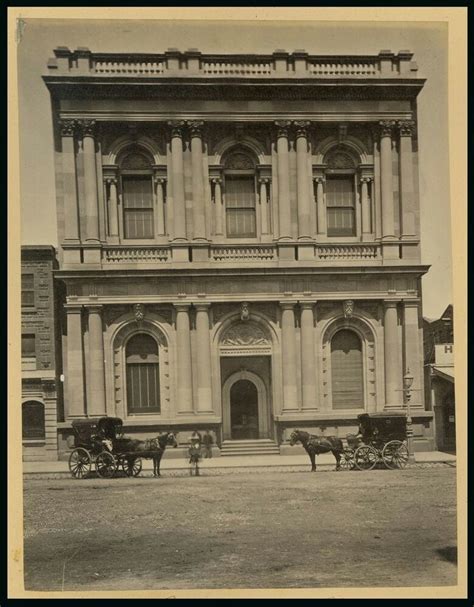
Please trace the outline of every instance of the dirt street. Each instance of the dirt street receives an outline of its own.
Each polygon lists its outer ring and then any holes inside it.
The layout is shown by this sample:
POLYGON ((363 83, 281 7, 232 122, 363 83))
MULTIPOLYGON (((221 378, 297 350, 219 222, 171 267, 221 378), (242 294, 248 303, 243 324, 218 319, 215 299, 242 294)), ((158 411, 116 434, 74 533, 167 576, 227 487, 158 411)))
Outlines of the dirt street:
POLYGON ((26 481, 24 496, 25 518, 25 584, 27 590, 91 590, 208 588, 335 587, 447 585, 456 584, 456 535, 455 470, 449 467, 398 471, 376 470, 369 472, 271 472, 216 475, 209 474, 199 477, 174 477, 75 481, 71 479, 26 481))

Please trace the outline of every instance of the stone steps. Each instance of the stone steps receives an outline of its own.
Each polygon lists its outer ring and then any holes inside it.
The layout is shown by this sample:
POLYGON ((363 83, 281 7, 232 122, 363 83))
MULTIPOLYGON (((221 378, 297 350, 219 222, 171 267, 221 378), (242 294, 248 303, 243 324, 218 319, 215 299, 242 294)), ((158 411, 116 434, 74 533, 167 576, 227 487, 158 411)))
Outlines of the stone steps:
POLYGON ((275 442, 270 439, 256 439, 250 440, 227 440, 223 442, 221 449, 221 456, 233 456, 254 455, 258 456, 263 455, 279 455, 280 451, 275 442))

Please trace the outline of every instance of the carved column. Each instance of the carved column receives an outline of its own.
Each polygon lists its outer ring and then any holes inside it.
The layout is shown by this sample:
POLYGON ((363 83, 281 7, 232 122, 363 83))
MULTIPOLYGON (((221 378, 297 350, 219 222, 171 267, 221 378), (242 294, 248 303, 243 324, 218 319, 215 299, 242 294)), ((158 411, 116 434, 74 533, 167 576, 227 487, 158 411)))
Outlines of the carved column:
POLYGON ((66 304, 65 306, 67 317, 67 360, 65 415, 66 419, 81 417, 85 417, 84 363, 83 350, 82 321, 82 306, 73 304, 66 304))
POLYGON ((197 361, 197 410, 199 413, 208 412, 212 412, 211 362, 210 330, 209 315, 210 303, 200 303, 195 305, 196 313, 197 361))
POLYGON ((290 123, 289 121, 280 121, 275 123, 277 127, 277 156, 278 178, 278 195, 279 217, 279 235, 280 239, 291 239, 291 220, 290 197, 289 174, 288 130, 290 123))
POLYGON ((379 123, 380 125, 380 143, 381 165, 381 187, 382 209, 382 227, 383 239, 395 239, 394 224, 394 212, 392 166, 392 130, 395 123, 392 121, 383 121, 379 123))
POLYGON ((83 144, 84 182, 84 190, 86 217, 86 241, 92 243, 99 242, 99 221, 97 171, 95 144, 95 134, 96 124, 94 120, 82 120, 83 144))
POLYGON ((267 190, 270 180, 267 178, 259 178, 260 194, 259 198, 260 202, 261 222, 261 234, 268 234, 268 195, 267 190))
POLYGON ((384 319, 384 339, 385 361, 385 394, 386 406, 395 405, 401 402, 402 398, 402 394, 399 390, 401 387, 401 379, 399 365, 399 343, 397 302, 391 301, 385 302, 384 319))
POLYGON ((87 305, 88 313, 89 343, 89 354, 88 358, 89 366, 89 375, 90 387, 89 392, 90 402, 88 405, 88 412, 90 416, 100 416, 106 414, 105 384, 104 369, 104 354, 102 318, 101 313, 102 309, 102 305, 87 305))
POLYGON ((302 239, 311 237, 310 199, 308 185, 308 152, 307 129, 310 123, 305 121, 298 121, 294 123, 296 127, 296 151, 297 173, 297 197, 298 219, 298 237, 302 239))
POLYGON ((178 413, 191 413, 193 410, 191 352, 190 331, 189 304, 174 304, 176 309, 177 357, 177 409, 178 413))
POLYGON ((316 371, 314 347, 314 302, 301 302, 301 366, 302 388, 302 410, 316 409, 316 371))
POLYGON ((414 192, 413 163, 412 137, 415 129, 415 121, 401 121, 398 123, 400 131, 400 185, 401 207, 401 233, 402 237, 414 238, 416 234, 415 207, 414 192))
POLYGON ((74 139, 76 124, 74 120, 60 120, 62 150, 63 178, 64 206, 64 242, 75 243, 79 243, 79 221, 76 176, 75 147, 75 139, 74 139))
POLYGON ((280 302, 282 310, 281 322, 282 332, 282 356, 283 396, 282 411, 292 411, 298 409, 297 398, 296 367, 296 341, 295 328, 294 303, 288 302, 280 302))
POLYGON ((166 234, 165 221, 165 212, 164 207, 166 178, 162 177, 155 177, 156 197, 157 204, 156 215, 156 230, 158 235, 162 236, 166 234))
POLYGON ((206 228, 204 198, 203 166, 202 135, 202 128, 205 122, 199 121, 188 122, 191 139, 192 180, 193 202, 193 233, 195 239, 206 239, 206 228))
POLYGON ((109 236, 118 238, 119 233, 118 222, 118 208, 117 185, 117 179, 113 177, 106 177, 106 183, 108 190, 108 194, 107 198, 108 204, 109 236))
POLYGON ((186 240, 185 200, 184 181, 184 172, 183 149, 182 130, 184 126, 184 121, 169 122, 171 129, 171 164, 173 200, 174 232, 174 240, 186 240))
POLYGON ((372 233, 371 226, 371 213, 369 193, 369 185, 373 179, 370 177, 362 177, 360 181, 361 181, 361 196, 362 218, 362 231, 363 241, 367 237, 372 233))
POLYGON ((217 236, 222 236, 224 232, 223 231, 223 214, 222 187, 222 182, 221 178, 213 178, 212 183, 214 187, 214 197, 215 219, 215 232, 217 236))

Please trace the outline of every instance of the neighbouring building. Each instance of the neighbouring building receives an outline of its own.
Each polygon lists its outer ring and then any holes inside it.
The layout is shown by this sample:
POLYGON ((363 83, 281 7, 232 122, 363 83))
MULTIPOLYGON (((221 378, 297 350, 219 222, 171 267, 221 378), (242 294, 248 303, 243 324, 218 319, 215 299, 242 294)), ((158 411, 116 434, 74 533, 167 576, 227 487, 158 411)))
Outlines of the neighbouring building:
POLYGON ((456 415, 455 406, 454 344, 453 335, 453 308, 450 304, 438 320, 423 319, 424 333, 425 387, 426 408, 433 411, 434 416, 435 444, 438 449, 448 451, 456 451, 455 422, 456 415))
POLYGON ((62 407, 61 371, 60 302, 61 285, 54 283, 53 272, 57 265, 54 246, 21 246, 21 321, 22 397, 21 402, 22 416, 23 456, 25 461, 58 459, 57 423, 62 407))
POLYGON ((356 427, 358 413, 403 409, 402 380, 408 367, 414 376, 412 407, 415 449, 433 449, 432 413, 424 404, 421 277, 429 268, 421 264, 418 172, 417 97, 424 84, 410 51, 362 56, 314 56, 302 51, 277 51, 269 55, 206 55, 194 49, 183 52, 172 49, 160 54, 101 53, 58 47, 43 78, 52 96, 60 267, 56 276, 66 287, 64 352, 65 418, 59 425, 59 448, 63 450, 74 419, 108 414, 124 418, 126 432, 146 437, 172 427, 184 443, 193 429, 213 431, 223 455, 240 448, 248 452, 292 452, 287 441, 293 428, 344 435, 356 427))

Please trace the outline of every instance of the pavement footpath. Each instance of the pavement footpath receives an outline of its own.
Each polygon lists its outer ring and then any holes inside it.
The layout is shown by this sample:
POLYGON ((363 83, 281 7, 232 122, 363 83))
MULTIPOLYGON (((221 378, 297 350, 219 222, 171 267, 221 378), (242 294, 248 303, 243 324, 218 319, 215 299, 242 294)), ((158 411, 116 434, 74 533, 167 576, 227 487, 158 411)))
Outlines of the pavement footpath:
MULTIPOLYGON (((284 467, 310 469, 310 462, 307 454, 297 455, 257 455, 215 457, 201 460, 200 467, 203 473, 207 470, 218 470, 222 471, 236 469, 271 468, 280 468, 284 467)), ((30 479, 70 477, 67 461, 38 461, 36 462, 23 462, 23 477, 30 479)), ((456 455, 437 451, 415 452, 415 464, 435 463, 456 464, 456 455)), ((160 468, 163 475, 168 471, 177 471, 189 469, 188 458, 167 457, 165 452, 160 468)), ((335 460, 331 453, 317 456, 317 468, 335 468, 335 460)), ((142 472, 146 475, 153 470, 152 460, 143 460, 142 472)))

